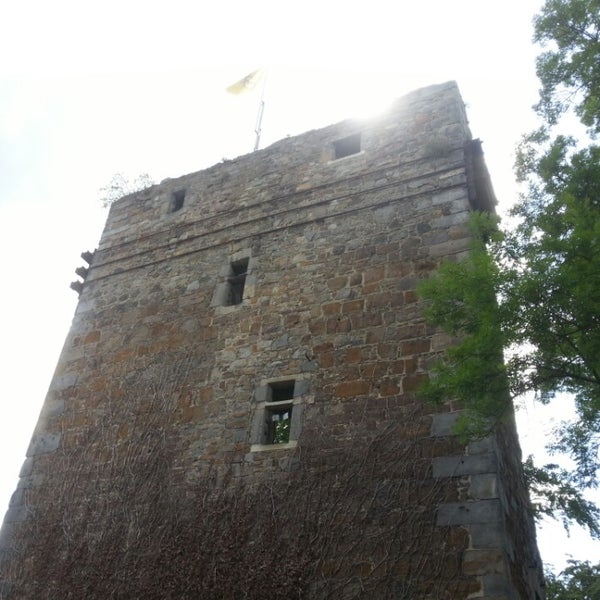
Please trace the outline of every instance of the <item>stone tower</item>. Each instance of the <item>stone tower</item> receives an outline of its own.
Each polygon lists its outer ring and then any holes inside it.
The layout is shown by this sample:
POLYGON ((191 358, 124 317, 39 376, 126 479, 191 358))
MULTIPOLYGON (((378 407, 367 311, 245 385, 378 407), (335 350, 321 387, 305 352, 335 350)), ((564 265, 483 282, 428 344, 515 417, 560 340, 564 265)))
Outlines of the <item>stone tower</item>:
POLYGON ((433 359, 450 341, 425 323, 415 286, 444 259, 460 258, 469 248, 468 218, 471 210, 493 210, 494 200, 479 143, 471 138, 457 85, 448 83, 417 90, 396 102, 386 115, 369 121, 347 121, 278 142, 270 147, 122 198, 112 206, 100 244, 81 275, 79 304, 27 454, 0 536, 1 598, 18 600, 316 598, 543 599, 541 571, 514 425, 506 422, 493 437, 463 446, 452 433, 457 406, 432 407, 421 402, 416 393, 433 359))

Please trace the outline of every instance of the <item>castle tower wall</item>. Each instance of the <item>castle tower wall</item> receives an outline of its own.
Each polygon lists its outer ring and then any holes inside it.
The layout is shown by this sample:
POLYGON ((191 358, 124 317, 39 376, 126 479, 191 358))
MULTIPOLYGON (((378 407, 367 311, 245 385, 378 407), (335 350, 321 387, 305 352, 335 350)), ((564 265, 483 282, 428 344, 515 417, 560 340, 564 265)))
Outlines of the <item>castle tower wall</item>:
POLYGON ((473 209, 492 209, 494 201, 478 144, 471 139, 462 101, 454 82, 419 90, 397 101, 387 115, 367 121, 346 121, 279 142, 266 149, 150 188, 115 202, 81 290, 80 300, 2 530, 2 598, 388 598, 542 598, 539 562, 513 425, 509 424, 494 437, 465 447, 451 433, 457 407, 424 405, 415 394, 431 363, 450 341, 425 323, 415 286, 445 258, 460 259, 469 248, 468 216, 473 209))

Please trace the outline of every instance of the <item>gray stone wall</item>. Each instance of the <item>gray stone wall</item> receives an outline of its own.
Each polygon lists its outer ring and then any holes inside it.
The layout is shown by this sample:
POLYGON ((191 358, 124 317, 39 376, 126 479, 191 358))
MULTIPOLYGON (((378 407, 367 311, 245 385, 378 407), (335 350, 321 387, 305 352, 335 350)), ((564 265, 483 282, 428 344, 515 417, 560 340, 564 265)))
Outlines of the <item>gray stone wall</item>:
MULTIPOLYGON (((471 143, 462 101, 454 83, 421 89, 396 102, 388 114, 375 120, 345 122, 282 141, 266 149, 141 191, 114 204, 84 285, 73 322, 30 447, 22 479, 3 526, 1 546, 4 558, 2 598, 70 597, 65 590, 85 589, 86 597, 107 597, 106 578, 94 585, 86 568, 102 570, 99 548, 124 546, 119 565, 131 559, 129 546, 162 556, 167 534, 143 546, 140 530, 161 522, 153 511, 160 505, 164 522, 173 510, 199 531, 206 523, 185 504, 224 489, 247 498, 267 482, 311 498, 327 482, 329 500, 306 512, 300 532, 331 514, 329 535, 347 545, 325 543, 324 528, 318 529, 322 557, 307 562, 290 585, 303 597, 537 598, 539 576, 524 578, 516 565, 536 553, 533 532, 525 536, 526 551, 511 541, 510 498, 520 496, 518 511, 525 513, 526 493, 497 483, 512 478, 519 461, 497 450, 496 440, 478 448, 461 446, 450 431, 453 406, 425 407, 415 395, 432 359, 449 341, 425 323, 415 286, 445 258, 459 259, 469 248, 468 217, 473 205, 472 166, 464 149, 471 143), (260 432, 270 385, 295 380, 290 442, 268 445, 260 432), (230 305, 223 301, 232 261, 249 260, 242 303, 230 305), (360 132, 361 152, 336 160, 334 141, 360 132), (56 562, 45 566, 39 556, 44 543, 56 562), (81 546, 79 562, 69 553, 81 546), (372 507, 388 497, 375 514, 372 507)), ((245 583, 218 597, 251 597, 256 567, 245 583)), ((145 574, 144 586, 160 573, 146 556, 132 572, 145 574)), ((117 597, 136 597, 132 587, 117 580, 110 592, 117 597)), ((152 590, 143 597, 187 597, 183 591, 172 596, 152 590)), ((188 597, 214 597, 199 587, 188 597)), ((256 540, 249 534, 243 556, 256 540)))

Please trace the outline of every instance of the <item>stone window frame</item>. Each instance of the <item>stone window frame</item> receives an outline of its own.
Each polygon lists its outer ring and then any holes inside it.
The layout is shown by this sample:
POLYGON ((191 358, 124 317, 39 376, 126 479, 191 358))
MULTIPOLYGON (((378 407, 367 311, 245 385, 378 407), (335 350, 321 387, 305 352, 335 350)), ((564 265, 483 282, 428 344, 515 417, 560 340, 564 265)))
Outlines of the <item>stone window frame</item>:
POLYGON ((251 444, 251 452, 274 451, 296 448, 302 428, 304 407, 310 400, 310 382, 303 374, 296 374, 262 380, 255 390, 254 399, 255 405, 250 438, 251 444), (292 408, 289 439, 288 443, 267 443, 265 437, 265 425, 268 414, 274 409, 281 409, 288 407, 292 408), (274 385, 294 381, 293 398, 276 402, 272 402, 272 393, 274 385))
POLYGON ((253 274, 256 266, 256 260, 252 255, 252 251, 248 248, 236 252, 230 255, 228 259, 219 272, 219 277, 220 281, 216 287, 210 305, 215 308, 218 313, 226 313, 236 310, 240 307, 248 304, 248 300, 253 297, 255 289, 255 278, 253 274), (231 278, 235 276, 232 265, 241 263, 247 261, 247 266, 241 302, 232 304, 228 303, 231 291, 231 278))

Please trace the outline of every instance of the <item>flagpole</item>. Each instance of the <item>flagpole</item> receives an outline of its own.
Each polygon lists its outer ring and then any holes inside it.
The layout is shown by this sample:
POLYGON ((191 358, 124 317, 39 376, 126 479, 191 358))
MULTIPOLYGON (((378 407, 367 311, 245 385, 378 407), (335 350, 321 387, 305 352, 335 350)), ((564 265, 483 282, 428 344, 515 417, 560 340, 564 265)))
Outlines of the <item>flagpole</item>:
POLYGON ((255 140, 254 151, 257 151, 259 148, 260 140, 262 129, 262 121, 264 112, 265 104, 264 98, 266 85, 268 74, 268 70, 265 70, 265 73, 263 79, 260 99, 258 112, 255 127, 255 132, 256 136, 255 140))

